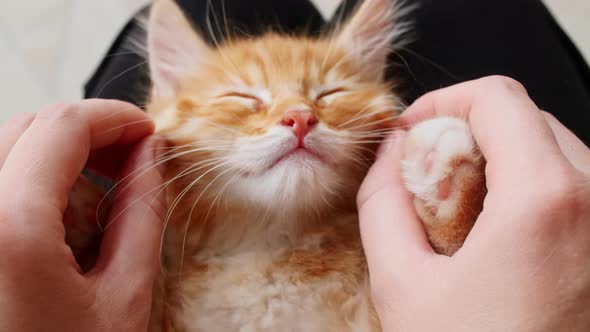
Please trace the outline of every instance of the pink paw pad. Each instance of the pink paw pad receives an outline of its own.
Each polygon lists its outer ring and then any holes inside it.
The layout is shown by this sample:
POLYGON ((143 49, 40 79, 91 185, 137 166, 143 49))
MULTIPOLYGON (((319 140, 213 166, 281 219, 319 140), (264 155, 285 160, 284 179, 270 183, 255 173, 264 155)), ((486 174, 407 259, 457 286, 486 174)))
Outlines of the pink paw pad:
POLYGON ((442 180, 441 181, 438 186, 438 190, 437 195, 439 200, 445 200, 449 198, 451 194, 452 190, 452 186, 453 184, 452 179, 448 177, 442 180))

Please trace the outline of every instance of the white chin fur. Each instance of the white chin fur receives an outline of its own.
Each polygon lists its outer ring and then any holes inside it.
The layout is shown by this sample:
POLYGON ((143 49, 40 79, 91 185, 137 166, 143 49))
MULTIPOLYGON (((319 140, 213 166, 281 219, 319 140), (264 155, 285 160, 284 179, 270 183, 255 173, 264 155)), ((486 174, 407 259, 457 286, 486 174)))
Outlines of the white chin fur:
POLYGON ((318 160, 307 159, 305 160, 285 160, 263 174, 255 175, 245 175, 235 182, 232 192, 241 198, 261 207, 267 207, 282 208, 288 210, 295 208, 301 208, 315 210, 324 203, 327 193, 325 188, 333 187, 337 179, 334 173, 327 166, 318 160))
MULTIPOLYGON (((295 209, 303 209, 310 212, 317 212, 334 199, 343 175, 329 163, 311 155, 303 155, 299 153, 289 156, 277 163, 277 161, 287 153, 297 147, 298 143, 296 138, 287 127, 278 127, 270 129, 265 136, 237 140, 231 158, 233 167, 245 169, 245 173, 233 183, 229 192, 239 200, 264 208, 284 209, 286 213, 295 209)), ((315 128, 306 138, 306 145, 324 158, 321 141, 317 138, 322 135, 322 129, 315 128)), ((323 149, 334 149, 333 145, 323 149)))

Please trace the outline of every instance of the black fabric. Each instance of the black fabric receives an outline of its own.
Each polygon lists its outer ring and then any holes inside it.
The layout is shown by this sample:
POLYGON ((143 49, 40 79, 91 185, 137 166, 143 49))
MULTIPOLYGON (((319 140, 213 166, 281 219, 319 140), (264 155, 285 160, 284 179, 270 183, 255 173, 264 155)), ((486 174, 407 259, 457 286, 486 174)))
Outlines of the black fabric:
MULTIPOLYGON (((227 34, 256 36, 271 30, 287 33, 304 33, 314 35, 320 32, 325 23, 322 17, 315 7, 307 0, 252 0, 248 1, 240 0, 175 0, 195 26, 210 43, 214 44, 213 39, 221 43, 227 34), (227 32, 226 26, 231 28, 227 32)), ((100 98, 117 99, 131 102, 137 105, 145 105, 149 83, 148 67, 143 58, 129 51, 128 46, 130 39, 137 38, 143 32, 134 19, 127 24, 114 43, 99 67, 85 86, 85 98, 100 98)), ((144 16, 148 12, 149 8, 145 8, 137 16, 144 16)))
MULTIPOLYGON (((588 145, 590 141, 590 69, 576 48, 541 2, 536 0, 422 0, 410 18, 414 23, 413 44, 391 57, 392 65, 389 76, 403 84, 406 102, 411 102, 426 92, 461 82, 490 75, 506 75, 518 80, 525 85, 531 97, 540 108, 553 114, 588 145)), ((352 13, 358 1, 348 0, 339 10, 344 11, 335 16, 346 17, 352 13)), ((412 4, 418 1, 405 1, 412 4)))
MULTIPOLYGON (((132 51, 127 47, 130 37, 136 35, 140 29, 135 21, 131 21, 124 28, 116 39, 105 57, 93 75, 84 87, 84 94, 85 98, 95 98, 116 99, 130 102, 136 105, 145 105, 147 89, 149 85, 148 67, 144 59, 132 51)), ((143 15, 148 10, 143 10, 139 15, 143 15)))
MULTIPOLYGON (((408 4, 419 3, 419 7, 412 15, 415 42, 391 57, 392 64, 389 76, 402 84, 406 101, 410 103, 424 93, 459 82, 494 74, 506 75, 521 81, 527 88, 532 98, 540 108, 552 113, 588 144, 590 140, 590 70, 580 54, 540 1, 536 0, 426 0, 416 1, 406 0, 408 4)), ((238 32, 260 33, 272 25, 288 32, 306 30, 314 33, 321 30, 322 20, 317 11, 307 0, 223 0, 225 11, 222 10, 221 1, 216 1, 212 11, 220 17, 224 11, 231 26, 240 28, 238 32)), ((107 57, 86 87, 86 97, 116 98, 143 105, 147 81, 145 65, 138 65, 144 60, 132 55, 107 57)), ((207 31, 205 24, 206 0, 180 0, 179 3, 203 31, 207 31)), ((111 55, 120 52, 127 36, 135 28, 131 22, 124 30, 111 49, 111 55)), ((342 15, 336 14, 335 18, 349 16, 358 1, 347 0, 341 8, 342 15)))

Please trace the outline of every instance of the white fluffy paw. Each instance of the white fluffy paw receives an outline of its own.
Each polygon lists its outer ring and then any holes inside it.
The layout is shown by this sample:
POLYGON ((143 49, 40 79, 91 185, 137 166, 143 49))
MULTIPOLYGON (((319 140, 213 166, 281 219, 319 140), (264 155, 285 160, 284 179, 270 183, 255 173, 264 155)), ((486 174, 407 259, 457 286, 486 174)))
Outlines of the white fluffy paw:
POLYGON ((429 120, 421 123, 409 131, 405 149, 405 156, 403 162, 403 174, 407 188, 415 195, 415 206, 418 214, 426 225, 439 226, 451 223, 457 220, 465 210, 477 208, 473 206, 479 204, 473 195, 479 196, 476 191, 485 191, 483 183, 483 159, 476 146, 466 122, 459 119, 446 117, 429 120))

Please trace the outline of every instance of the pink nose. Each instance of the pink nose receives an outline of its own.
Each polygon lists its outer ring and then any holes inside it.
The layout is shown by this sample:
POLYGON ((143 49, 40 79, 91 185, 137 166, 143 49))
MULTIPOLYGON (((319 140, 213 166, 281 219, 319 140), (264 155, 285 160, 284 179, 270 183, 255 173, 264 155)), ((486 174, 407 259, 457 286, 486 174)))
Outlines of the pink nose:
POLYGON ((281 122, 282 125, 292 127, 293 132, 298 139, 302 142, 303 138, 308 134, 312 126, 317 123, 317 119, 314 113, 310 110, 289 110, 284 113, 283 118, 281 122))

